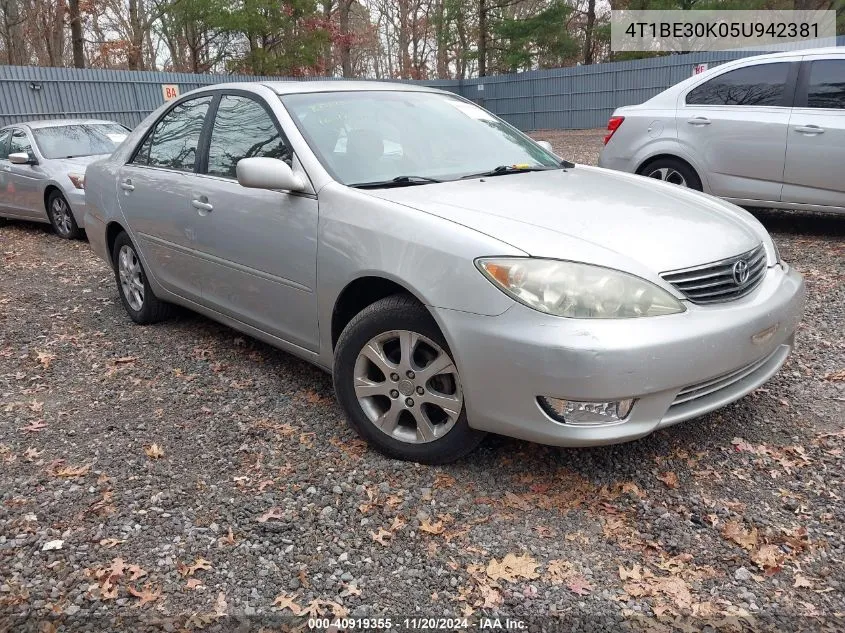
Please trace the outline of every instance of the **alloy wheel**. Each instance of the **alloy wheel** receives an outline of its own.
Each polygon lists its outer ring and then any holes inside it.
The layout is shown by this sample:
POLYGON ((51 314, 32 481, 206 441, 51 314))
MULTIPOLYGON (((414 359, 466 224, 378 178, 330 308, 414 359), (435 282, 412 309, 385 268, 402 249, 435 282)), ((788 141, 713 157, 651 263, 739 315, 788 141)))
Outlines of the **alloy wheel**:
POLYGON ((379 430, 399 441, 416 444, 431 442, 444 436, 454 427, 464 406, 459 374, 451 358, 437 343, 418 333, 406 330, 393 330, 381 334, 371 339, 358 354, 353 373, 354 389, 359 404, 367 417, 379 430))
POLYGON ((56 228, 61 235, 66 236, 70 234, 72 229, 71 220, 71 211, 66 201, 60 197, 55 197, 52 202, 51 209, 56 228))
POLYGON ((687 181, 681 173, 674 169, 667 167, 664 167, 655 169, 647 173, 647 177, 661 180, 673 184, 685 187, 688 187, 687 181))
POLYGON ((144 285, 142 267, 135 252, 129 245, 123 245, 120 250, 118 256, 118 272, 121 286, 124 296, 132 309, 139 312, 142 309, 144 300, 144 285))

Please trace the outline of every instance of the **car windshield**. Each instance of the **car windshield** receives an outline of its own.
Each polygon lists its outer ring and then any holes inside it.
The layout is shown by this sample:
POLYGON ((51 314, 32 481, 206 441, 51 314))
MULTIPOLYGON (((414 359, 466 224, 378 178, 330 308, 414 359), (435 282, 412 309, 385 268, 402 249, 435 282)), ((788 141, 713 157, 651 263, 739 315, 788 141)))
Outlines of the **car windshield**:
POLYGON ((119 124, 113 123, 89 123, 52 126, 32 129, 35 140, 42 155, 47 159, 69 158, 112 153, 117 146, 127 137, 128 130, 119 124))
POLYGON ((457 179, 498 169, 495 176, 531 169, 552 169, 560 167, 560 159, 545 150, 513 127, 479 107, 462 99, 445 94, 396 90, 392 91, 320 92, 283 95, 282 101, 322 163, 338 182, 349 185, 389 182, 399 179, 401 184, 425 184, 433 181, 457 179))

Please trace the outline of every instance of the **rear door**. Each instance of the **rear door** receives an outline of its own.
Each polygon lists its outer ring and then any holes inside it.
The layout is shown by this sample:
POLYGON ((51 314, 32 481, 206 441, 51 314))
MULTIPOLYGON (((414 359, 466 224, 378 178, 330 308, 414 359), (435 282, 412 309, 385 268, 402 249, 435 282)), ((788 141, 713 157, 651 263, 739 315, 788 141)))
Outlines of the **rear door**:
POLYGON ((229 91, 221 96, 209 133, 207 159, 191 188, 191 200, 197 228, 196 247, 203 257, 206 272, 203 293, 206 304, 230 316, 303 348, 315 350, 319 347, 316 309, 316 266, 318 210, 316 195, 308 193, 243 188, 236 180, 236 166, 239 160, 249 157, 271 157, 286 161, 301 172, 283 130, 266 102, 254 93, 229 91))
POLYGON ((773 201, 780 201, 784 168, 784 157, 790 112, 799 64, 795 61, 773 60, 745 66, 719 74, 691 88, 680 96, 677 112, 677 128, 679 140, 690 155, 697 157, 712 194, 724 197, 773 201))
POLYGON ((845 52, 836 57, 806 57, 800 74, 795 106, 790 119, 784 179, 783 201, 797 203, 845 208, 845 52))
POLYGON ((151 129, 129 162, 120 169, 118 187, 121 210, 126 217, 134 238, 139 246, 147 269, 166 289, 192 300, 201 301, 202 265, 196 251, 196 211, 191 204, 192 193, 196 185, 199 145, 206 116, 215 97, 212 93, 181 100, 168 110, 151 129))

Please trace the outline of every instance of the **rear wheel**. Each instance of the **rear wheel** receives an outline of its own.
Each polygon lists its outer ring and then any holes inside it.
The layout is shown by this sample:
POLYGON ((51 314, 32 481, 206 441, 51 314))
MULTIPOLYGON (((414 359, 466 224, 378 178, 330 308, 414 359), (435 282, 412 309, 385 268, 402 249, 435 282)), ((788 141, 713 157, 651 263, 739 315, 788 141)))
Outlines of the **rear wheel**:
POLYGON ((54 189, 49 195, 47 201, 47 206, 48 216, 52 226, 57 235, 65 239, 75 239, 79 237, 81 232, 76 222, 69 204, 61 193, 54 189))
POLYGON ((678 159, 670 158, 659 158, 644 165, 638 172, 640 175, 700 191, 702 190, 702 185, 700 179, 693 168, 686 163, 678 159))
POLYGON ((358 314, 344 329, 337 344, 334 366, 335 391, 351 426, 376 449, 390 457, 430 464, 447 463, 459 459, 474 449, 484 437, 483 433, 470 428, 467 421, 460 376, 444 337, 426 308, 407 295, 393 295, 371 305, 358 314))
POLYGON ((158 322, 170 316, 172 309, 171 305, 158 299, 152 292, 140 259, 134 246, 127 233, 121 232, 115 240, 112 253, 114 271, 122 304, 132 320, 139 324, 148 324, 158 322))

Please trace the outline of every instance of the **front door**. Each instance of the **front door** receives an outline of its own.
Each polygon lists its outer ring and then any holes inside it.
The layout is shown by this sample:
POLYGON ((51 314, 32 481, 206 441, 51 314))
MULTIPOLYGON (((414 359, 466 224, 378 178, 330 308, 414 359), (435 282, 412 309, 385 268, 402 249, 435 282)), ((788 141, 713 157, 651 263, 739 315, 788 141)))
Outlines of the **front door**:
MULTIPOLYGON (((3 165, 8 179, 7 193, 18 217, 38 219, 46 219, 46 209, 44 200, 41 194, 41 181, 47 177, 38 165, 12 163, 7 159, 3 165)), ((22 128, 13 128, 9 143, 9 154, 16 153, 26 153, 31 159, 35 159, 32 142, 27 132, 22 128)))
POLYGON ((797 203, 845 208, 845 55, 838 59, 810 59, 805 62, 796 102, 790 119, 784 179, 783 201, 797 203))
POLYGON ((191 194, 196 185, 195 169, 197 164, 198 150, 204 122, 214 97, 206 95, 181 102, 168 111, 152 128, 131 161, 120 169, 118 187, 121 209, 128 220, 147 270, 166 289, 194 301, 201 301, 203 266, 196 249, 196 211, 191 204, 191 194))
POLYGON ((784 156, 792 95, 789 87, 792 80, 792 62, 777 62, 756 64, 723 73, 693 88, 679 99, 676 122, 678 138, 690 155, 696 157, 705 174, 712 194, 723 197, 776 201, 780 200, 784 167, 784 156))
POLYGON ((202 295, 208 305, 238 320, 306 349, 317 351, 318 333, 316 311, 316 265, 318 208, 315 195, 243 188, 236 180, 236 166, 239 159, 259 156, 276 158, 291 163, 295 161, 287 141, 273 114, 257 96, 231 92, 221 97, 209 139, 206 165, 192 190, 191 198, 197 220, 197 247, 204 257, 206 272, 202 295))

